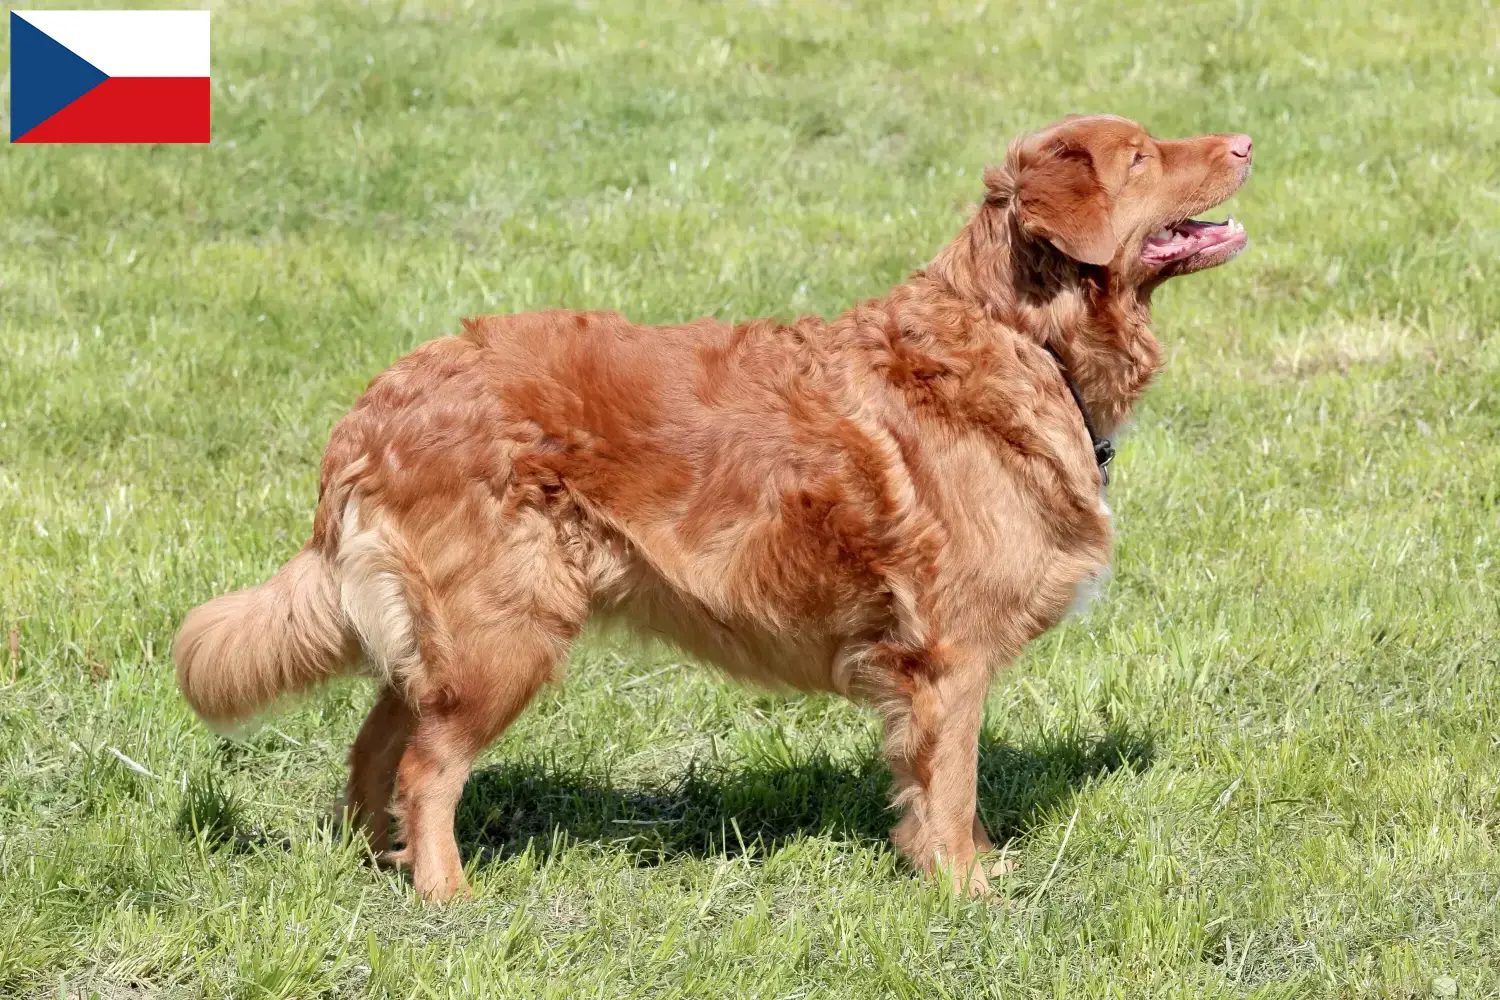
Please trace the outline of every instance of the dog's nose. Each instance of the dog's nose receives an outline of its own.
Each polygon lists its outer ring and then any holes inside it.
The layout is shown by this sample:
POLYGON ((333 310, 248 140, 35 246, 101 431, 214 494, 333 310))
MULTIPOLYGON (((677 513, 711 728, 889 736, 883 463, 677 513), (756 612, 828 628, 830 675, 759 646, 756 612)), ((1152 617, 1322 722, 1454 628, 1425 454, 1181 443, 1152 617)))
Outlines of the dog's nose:
POLYGON ((1253 146, 1251 136, 1243 134, 1233 134, 1228 137, 1228 145, 1229 151, 1234 157, 1248 161, 1252 160, 1253 146))

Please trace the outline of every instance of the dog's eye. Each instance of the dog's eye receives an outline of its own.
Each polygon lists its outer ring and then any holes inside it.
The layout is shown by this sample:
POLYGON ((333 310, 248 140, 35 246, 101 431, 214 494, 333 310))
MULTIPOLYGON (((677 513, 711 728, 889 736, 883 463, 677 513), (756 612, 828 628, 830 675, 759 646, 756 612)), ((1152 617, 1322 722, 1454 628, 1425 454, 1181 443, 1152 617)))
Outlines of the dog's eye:
POLYGON ((1135 169, 1139 167, 1148 159, 1147 155, 1138 150, 1134 152, 1131 164, 1131 170, 1135 169))

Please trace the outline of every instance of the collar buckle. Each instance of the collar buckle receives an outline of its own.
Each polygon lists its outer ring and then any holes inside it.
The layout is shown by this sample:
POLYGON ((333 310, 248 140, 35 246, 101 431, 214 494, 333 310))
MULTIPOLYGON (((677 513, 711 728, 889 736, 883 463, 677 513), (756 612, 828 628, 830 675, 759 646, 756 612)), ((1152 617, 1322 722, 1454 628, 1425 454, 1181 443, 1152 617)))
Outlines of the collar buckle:
POLYGON ((1108 485, 1110 480, 1109 467, 1115 456, 1115 449, 1113 443, 1108 438, 1094 440, 1094 456, 1100 471, 1102 485, 1108 485))

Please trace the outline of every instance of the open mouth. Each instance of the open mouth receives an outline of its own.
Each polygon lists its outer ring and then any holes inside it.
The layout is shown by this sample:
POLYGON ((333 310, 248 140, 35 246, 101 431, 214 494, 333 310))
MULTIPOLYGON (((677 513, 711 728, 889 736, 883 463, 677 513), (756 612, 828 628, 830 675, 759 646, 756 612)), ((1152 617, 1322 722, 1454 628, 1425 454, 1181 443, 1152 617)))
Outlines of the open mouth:
POLYGON ((1248 238, 1243 226, 1230 216, 1225 222, 1219 223, 1188 219, 1162 228, 1148 238, 1142 248, 1141 255, 1144 262, 1155 267, 1173 266, 1173 270, 1196 270, 1225 262, 1247 246, 1248 238))

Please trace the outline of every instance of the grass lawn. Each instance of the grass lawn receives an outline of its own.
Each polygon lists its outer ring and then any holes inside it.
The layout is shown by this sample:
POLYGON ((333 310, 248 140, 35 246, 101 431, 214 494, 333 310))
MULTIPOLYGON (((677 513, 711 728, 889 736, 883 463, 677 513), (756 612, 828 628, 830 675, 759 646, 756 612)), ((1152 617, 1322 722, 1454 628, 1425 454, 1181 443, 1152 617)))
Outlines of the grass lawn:
POLYGON ((517 3, 272 0, 214 6, 214 141, 210 147, 8 147, 0 157, 0 944, 0 996, 131 997, 1475 997, 1500 995, 1500 18, 1493 0, 938 3, 517 3), (557 306, 617 308, 639 321, 835 312, 898 281, 953 235, 1013 133, 1086 109, 1132 115, 1165 136, 1240 129, 1255 136, 1256 176, 1228 206, 1250 231, 1252 248, 1227 268, 1170 283, 1156 299, 1169 364, 1123 447, 1111 496, 1121 534, 1112 584, 1090 613, 1053 631, 996 682, 987 707, 980 810, 1019 865, 974 903, 915 879, 886 847, 885 777, 873 715, 837 700, 750 691, 688 666, 672 651, 596 634, 578 648, 569 671, 481 761, 458 817, 476 898, 429 907, 326 822, 371 687, 349 682, 290 706, 243 742, 223 742, 197 723, 176 693, 167 647, 184 611, 214 594, 265 579, 308 536, 325 434, 371 377, 418 342, 456 330, 460 315, 557 306))

